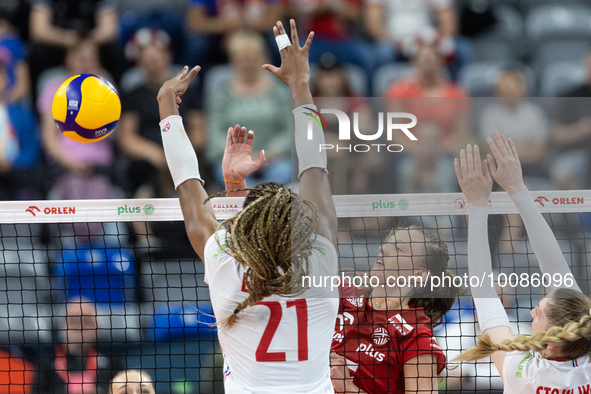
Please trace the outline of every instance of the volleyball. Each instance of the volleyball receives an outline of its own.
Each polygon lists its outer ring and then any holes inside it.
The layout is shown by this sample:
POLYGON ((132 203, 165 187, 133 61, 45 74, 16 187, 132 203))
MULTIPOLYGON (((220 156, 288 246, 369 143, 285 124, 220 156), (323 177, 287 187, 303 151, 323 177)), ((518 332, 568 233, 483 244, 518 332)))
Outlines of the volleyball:
POLYGON ((91 74, 82 74, 68 78, 57 90, 52 101, 52 115, 59 130, 67 137, 78 142, 88 143, 100 141, 108 136, 115 129, 121 114, 121 104, 118 92, 110 82, 99 76, 91 74))

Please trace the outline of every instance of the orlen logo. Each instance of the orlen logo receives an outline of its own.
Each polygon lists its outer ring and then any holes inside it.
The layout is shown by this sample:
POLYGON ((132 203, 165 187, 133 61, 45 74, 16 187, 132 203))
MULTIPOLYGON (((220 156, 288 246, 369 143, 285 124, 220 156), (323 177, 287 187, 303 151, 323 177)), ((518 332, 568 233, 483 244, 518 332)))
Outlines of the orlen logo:
MULTIPOLYGON (((564 198, 554 198, 550 201, 554 205, 577 205, 584 204, 584 198, 582 197, 568 197, 564 198)), ((543 196, 538 196, 534 201, 538 203, 543 207, 545 206, 545 201, 546 203, 550 202, 547 198, 543 196)))
POLYGON ((24 211, 30 213, 34 216, 36 216, 36 213, 34 212, 40 212, 41 210, 36 206, 30 206, 24 211))
MULTIPOLYGON (((400 130, 412 141, 418 140, 409 130, 417 125, 417 119, 415 115, 408 113, 389 112, 385 114, 381 111, 378 115, 378 131, 374 134, 362 134, 359 129, 359 114, 354 112, 353 127, 351 127, 351 122, 349 116, 343 111, 332 109, 323 109, 319 112, 309 107, 304 107, 311 112, 304 112, 305 115, 309 117, 307 127, 307 140, 313 140, 313 134, 314 122, 318 124, 322 130, 322 123, 328 129, 326 121, 322 114, 332 114, 336 116, 339 124, 339 141, 351 141, 351 128, 356 137, 360 140, 365 141, 374 141, 380 139, 384 132, 384 123, 386 123, 386 132, 388 141, 392 141, 395 130, 400 130), (403 123, 399 123, 394 119, 407 119, 411 122, 403 123)), ((356 152, 366 153, 372 150, 394 152, 402 152, 404 148, 399 144, 360 144, 350 145, 319 144, 319 152, 330 150, 356 152)))
POLYGON ((538 203, 543 207, 545 206, 544 202, 549 202, 549 201, 546 197, 542 196, 538 196, 534 201, 538 203))
POLYGON ((458 203, 461 210, 462 209, 465 207, 466 203, 464 199, 462 198, 457 198, 455 201, 455 203, 458 203))
MULTIPOLYGON (((46 215, 60 215, 75 214, 75 207, 45 207, 42 212, 46 215)), ((36 216, 35 211, 37 212, 41 212, 41 211, 38 207, 34 206, 30 206, 24 211, 30 213, 34 216, 36 216)))

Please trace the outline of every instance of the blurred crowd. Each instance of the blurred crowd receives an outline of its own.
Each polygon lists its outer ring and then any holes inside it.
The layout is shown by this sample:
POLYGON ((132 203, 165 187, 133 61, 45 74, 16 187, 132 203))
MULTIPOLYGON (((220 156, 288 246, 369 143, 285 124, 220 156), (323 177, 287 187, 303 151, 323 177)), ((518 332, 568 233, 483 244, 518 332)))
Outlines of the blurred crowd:
MULTIPOLYGON (((591 185, 591 4, 584 0, 112 0, 0 0, 0 200, 83 199, 175 197, 175 192, 162 149, 156 93, 163 82, 180 71, 183 65, 201 65, 203 69, 183 99, 180 110, 188 134, 200 160, 200 168, 210 194, 223 188, 221 165, 227 128, 238 123, 256 132, 255 151, 266 149, 267 164, 252 178, 253 183, 270 180, 288 184, 293 179, 291 99, 288 89, 260 67, 265 63, 279 64, 280 60, 271 28, 277 20, 297 19, 302 39, 313 29, 316 37, 311 49, 312 87, 318 107, 341 110, 357 121, 364 134, 376 129, 377 111, 410 112, 418 117, 419 123, 413 130, 419 141, 414 144, 399 136, 389 142, 383 137, 379 143, 400 143, 405 151, 374 154, 329 150, 329 168, 334 194, 389 193, 438 193, 459 191, 452 164, 454 155, 467 143, 482 143, 497 129, 513 139, 520 155, 525 178, 530 189, 584 189, 591 185), (70 76, 85 73, 98 74, 115 83, 122 101, 122 115, 114 135, 95 144, 80 144, 67 139, 56 129, 51 112, 54 92, 70 76)), ((0 364, 35 373, 21 374, 27 382, 36 382, 41 392, 106 392, 113 373, 126 367, 105 356, 97 344, 96 299, 63 300, 64 318, 55 324, 56 336, 34 366, 14 365, 22 350, 0 351, 0 364), (65 381, 78 383, 66 388, 65 381)), ((141 247, 154 247, 153 233, 169 234, 158 241, 169 257, 175 253, 193 255, 189 244, 179 247, 181 228, 169 223, 133 223, 135 259, 141 261, 141 247), (159 231, 156 226, 174 226, 159 231)), ((328 116, 327 144, 339 145, 336 117, 328 116)), ((85 225, 55 234, 101 234, 104 229, 85 225)), ((508 217, 509 227, 521 231, 520 220, 508 217)), ((470 309, 462 335, 474 326, 470 309)), ((501 234, 501 240, 517 240, 523 234, 501 234)), ((514 245, 499 243, 499 251, 511 251, 514 245)), ((453 324, 445 336, 454 339, 453 324)), ((490 384, 490 373, 478 372, 490 384)), ((97 268, 92 256, 85 263, 97 268)))
MULTIPOLYGON (((533 188, 585 188, 589 183, 591 121, 584 100, 547 106, 524 98, 545 95, 585 98, 591 96, 591 58, 580 42, 591 39, 591 31, 582 32, 580 26, 565 24, 548 39, 536 24, 544 23, 552 31, 553 2, 510 1, 468 0, 173 0, 3 0, 0 9, 0 200, 172 197, 174 193, 160 141, 156 95, 159 86, 185 64, 200 64, 204 68, 180 109, 211 193, 223 187, 220 165, 227 127, 240 123, 258 134, 255 150, 265 148, 268 164, 255 175, 255 181, 273 180, 289 184, 292 178, 290 99, 287 89, 260 68, 261 64, 281 62, 270 29, 276 20, 297 19, 303 38, 312 30, 316 33, 311 55, 314 95, 325 99, 320 105, 370 115, 373 104, 364 97, 415 98, 386 103, 388 108, 414 113, 421 120, 416 130, 420 143, 406 146, 404 151, 361 160, 334 153, 332 166, 337 169, 332 181, 335 194, 389 192, 437 192, 456 191, 450 159, 460 145, 484 139, 497 129, 514 139, 521 153, 523 166, 533 188), (72 142, 58 132, 52 120, 51 105, 54 92, 67 77, 83 73, 100 74, 118 86, 124 109, 115 135, 100 142, 86 145, 72 142), (546 53, 557 47, 573 47, 573 56, 553 57, 546 53), (485 105, 470 96, 497 96, 499 100, 485 105), (383 174, 396 174, 395 181, 384 186, 383 174), (449 98, 444 104, 428 98, 449 98), (548 111, 560 105, 563 110, 548 111)), ((559 12, 591 17, 591 9, 573 0, 559 12)))

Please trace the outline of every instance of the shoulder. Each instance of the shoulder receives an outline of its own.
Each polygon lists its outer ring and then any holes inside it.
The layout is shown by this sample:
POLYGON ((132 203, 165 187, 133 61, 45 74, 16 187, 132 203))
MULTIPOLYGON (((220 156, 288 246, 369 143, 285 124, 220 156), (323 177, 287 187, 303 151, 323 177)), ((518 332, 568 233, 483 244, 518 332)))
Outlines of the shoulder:
POLYGON ((393 82, 386 90, 384 94, 385 97, 416 97, 418 94, 418 87, 414 77, 406 77, 393 82))

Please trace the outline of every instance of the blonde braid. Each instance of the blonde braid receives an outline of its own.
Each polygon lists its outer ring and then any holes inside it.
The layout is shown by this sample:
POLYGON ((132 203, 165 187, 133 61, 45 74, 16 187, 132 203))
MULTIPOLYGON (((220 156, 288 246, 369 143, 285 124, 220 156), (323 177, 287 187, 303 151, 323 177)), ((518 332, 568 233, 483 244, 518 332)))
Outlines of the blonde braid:
MULTIPOLYGON (((263 184, 251 189, 242 189, 233 191, 251 191, 251 199, 238 214, 222 223, 232 223, 232 231, 225 241, 232 257, 246 269, 246 274, 250 281, 248 285, 249 297, 238 305, 234 313, 218 322, 219 327, 226 328, 231 326, 239 312, 271 295, 292 296, 300 294, 305 290, 299 278, 309 274, 309 258, 315 238, 315 230, 318 219, 318 209, 312 202, 304 200, 282 184, 263 184)), ((206 201, 224 193, 223 192, 212 196, 206 201)), ((220 245, 220 239, 215 239, 220 245)))
MULTIPOLYGON (((533 350, 539 352, 545 350, 549 346, 553 346, 562 345, 566 342, 574 342, 583 339, 588 343, 588 347, 582 350, 588 354, 590 353, 589 344, 591 337, 591 316, 588 314, 582 317, 579 322, 571 322, 562 327, 554 326, 546 331, 529 336, 519 335, 512 339, 507 339, 498 344, 494 344, 487 334, 480 337, 477 346, 464 352, 457 357, 453 362, 462 361, 473 361, 487 357, 499 350, 510 352, 511 351, 528 351, 533 350)), ((565 355, 567 359, 571 359, 570 355, 565 355)))

